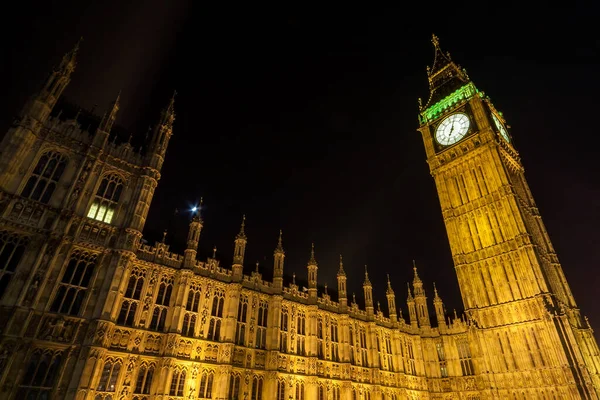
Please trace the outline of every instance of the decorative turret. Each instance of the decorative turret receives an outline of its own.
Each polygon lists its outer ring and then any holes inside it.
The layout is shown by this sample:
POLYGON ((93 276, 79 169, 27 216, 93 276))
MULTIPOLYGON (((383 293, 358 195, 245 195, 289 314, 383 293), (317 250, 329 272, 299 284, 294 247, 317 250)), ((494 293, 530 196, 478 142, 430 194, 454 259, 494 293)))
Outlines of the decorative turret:
POLYGON ((82 38, 80 38, 71 51, 64 55, 59 65, 51 74, 42 88, 28 103, 22 111, 22 117, 28 117, 42 123, 48 118, 58 99, 70 82, 72 73, 74 72, 76 65, 76 58, 82 38))
POLYGON ((189 226, 187 241, 187 245, 184 254, 184 267, 190 269, 194 267, 196 263, 196 257, 200 234, 203 227, 203 222, 202 218, 200 214, 201 213, 202 199, 200 201, 200 206, 194 207, 193 211, 193 216, 189 226))
POLYGON ((407 302, 409 313, 411 327, 417 328, 418 327, 416 310, 415 305, 415 301, 412 295, 409 282, 408 284, 407 282, 408 293, 407 302))
POLYGON ((374 316, 374 307, 372 293, 372 285, 369 279, 368 274, 367 267, 365 264, 365 279, 363 283, 363 287, 365 303, 365 309, 367 313, 367 316, 374 316))
POLYGON ((446 327, 445 316, 444 306, 442 300, 438 294, 438 292, 435 283, 434 284, 434 298, 433 300, 438 326, 441 329, 446 327))
POLYGON ((316 303, 317 299, 317 274, 318 266, 315 257, 314 247, 314 243, 312 243, 311 252, 310 258, 307 264, 308 276, 308 287, 309 301, 315 303, 316 303))
POLYGON ((175 120, 174 103, 176 93, 175 91, 167 107, 162 110, 159 122, 155 127, 152 136, 150 145, 148 151, 150 166, 160 171, 162 166, 168 145, 173 132, 173 124, 175 120))
POLYGON ((245 215, 243 215, 239 233, 236 236, 234 243, 234 250, 232 270, 233 278, 234 281, 241 281, 243 277, 243 264, 245 252, 247 241, 247 237, 245 233, 245 215))
POLYGON ((346 274, 343 267, 343 262, 341 254, 340 256, 339 269, 337 274, 338 290, 338 301, 342 309, 346 308, 348 304, 347 293, 347 279, 346 274))
POLYGON ((397 322, 397 314, 395 300, 395 295, 393 289, 392 290, 389 274, 387 276, 387 281, 388 287, 387 285, 386 295, 388 303, 388 305, 389 317, 392 322, 397 322))
POLYGON ((283 289, 283 273, 285 253, 282 244, 282 232, 280 229, 278 243, 276 248, 274 252, 274 260, 273 283, 274 287, 276 291, 281 292, 283 289))
POLYGON ((429 313, 427 305, 427 300, 423 286, 423 282, 421 280, 418 275, 415 261, 413 260, 414 279, 413 280, 414 298, 419 324, 422 327, 431 326, 430 322, 429 313))
POLYGON ((93 140, 96 147, 103 148, 107 141, 112 128, 116 119, 117 114, 119 110, 120 102, 120 97, 121 93, 120 90, 116 98, 111 104, 110 108, 104 115, 97 129, 93 140))

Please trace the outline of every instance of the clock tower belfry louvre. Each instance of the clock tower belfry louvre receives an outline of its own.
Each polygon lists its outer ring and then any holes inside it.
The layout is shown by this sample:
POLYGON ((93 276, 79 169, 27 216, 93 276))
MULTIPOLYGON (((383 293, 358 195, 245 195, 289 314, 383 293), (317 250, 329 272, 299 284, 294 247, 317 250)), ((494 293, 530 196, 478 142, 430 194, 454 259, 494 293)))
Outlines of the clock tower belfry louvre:
POLYGON ((231 233, 231 264, 220 261, 215 249, 210 257, 200 258, 198 246, 204 232, 216 227, 204 222, 202 204, 190 218, 183 254, 171 250, 166 234, 152 245, 143 239, 144 226, 161 173, 171 138, 177 131, 174 96, 159 115, 145 143, 134 149, 130 133, 117 125, 120 95, 108 106, 103 118, 59 100, 76 69, 79 45, 66 54, 39 91, 29 101, 0 142, 0 399, 139 400, 460 400, 599 399, 600 353, 588 322, 580 314, 527 185, 522 166, 503 117, 448 54, 443 52, 434 36, 435 61, 429 70, 430 96, 420 107, 420 128, 430 169, 436 184, 466 314, 449 315, 435 285, 421 279, 416 262, 408 289, 388 277, 386 289, 374 287, 370 280, 378 271, 372 267, 361 276, 364 310, 347 290, 357 266, 340 256, 338 265, 321 264, 319 243, 306 250, 306 288, 297 285, 285 251, 285 235, 274 228, 272 262, 250 267, 245 259, 247 245, 252 247, 251 220, 240 216, 241 227, 231 233), (330 295, 318 276, 328 269, 337 271, 337 295, 330 295), (385 290, 386 306, 374 301, 376 292, 385 290), (264 268, 272 268, 272 281, 263 279, 264 268))
POLYGON ((435 52, 433 66, 427 69, 430 91, 426 105, 420 101, 420 126, 431 174, 435 181, 470 331, 471 346, 476 356, 475 368, 491 398, 505 397, 525 382, 541 390, 529 392, 529 398, 547 398, 542 391, 546 386, 562 386, 558 398, 577 398, 596 399, 600 394, 600 386, 598 346, 587 321, 580 313, 528 186, 518 152, 514 147, 501 112, 496 110, 489 98, 477 89, 464 70, 441 50, 438 38, 433 36, 435 52))

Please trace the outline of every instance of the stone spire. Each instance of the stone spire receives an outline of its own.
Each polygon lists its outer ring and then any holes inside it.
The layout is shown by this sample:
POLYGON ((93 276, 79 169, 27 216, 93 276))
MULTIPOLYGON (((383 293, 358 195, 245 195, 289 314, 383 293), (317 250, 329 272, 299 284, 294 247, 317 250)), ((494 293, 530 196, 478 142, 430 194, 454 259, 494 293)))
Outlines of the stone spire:
POLYGON ((98 128, 98 130, 108 133, 109 134, 116 119, 118 109, 119 111, 121 91, 120 90, 115 100, 111 103, 110 108, 106 114, 103 117, 101 122, 98 128))
POLYGON ((200 234, 203 227, 203 223, 202 219, 200 215, 202 202, 202 198, 200 201, 200 206, 194 208, 192 212, 193 214, 189 227, 188 233, 186 250, 184 252, 184 267, 190 269, 194 267, 196 263, 197 250, 199 241, 200 234))
POLYGON ((441 298, 438 293, 436 286, 434 281, 433 287, 434 285, 434 297, 433 301, 439 330, 443 330, 446 326, 445 317, 445 312, 443 302, 441 298))
POLYGON ((175 120, 174 101, 175 101, 176 91, 172 96, 167 107, 162 110, 159 122, 155 127, 152 136, 151 142, 149 147, 150 165, 160 171, 162 166, 168 145, 173 132, 173 124, 175 120))
POLYGON ((423 283, 418 275, 415 261, 413 260, 414 279, 413 280, 414 298, 417 314, 419 325, 422 327, 431 326, 430 321, 426 295, 423 287, 423 283))
POLYGON ((316 303, 317 299, 317 274, 318 266, 317 262, 315 258, 314 243, 311 243, 311 254, 309 260, 307 264, 308 276, 308 288, 309 302, 316 303))
POLYGON ((348 304, 347 293, 347 279, 345 271, 344 271, 342 255, 340 255, 339 267, 337 275, 338 289, 338 301, 342 309, 346 308, 348 304))
POLYGON ((283 289, 283 273, 285 253, 283 249, 282 242, 282 232, 280 229, 279 234, 278 243, 274 251, 274 260, 273 283, 274 288, 277 292, 281 292, 283 289))
POLYGON ((410 284, 408 283, 407 282, 408 292, 407 303, 409 312, 410 322, 410 323, 413 328, 417 328, 418 327, 417 316, 415 305, 415 301, 411 292, 410 284))
POLYGON ((367 313, 367 317, 373 317, 374 313, 374 308, 372 292, 372 285, 370 281, 368 276, 367 265, 365 265, 365 279, 363 285, 364 296, 365 302, 365 308, 367 313))
POLYGON ((395 300, 395 295, 391 285, 389 274, 387 276, 387 286, 386 295, 388 303, 388 308, 390 320, 395 323, 396 321, 397 323, 397 314, 395 300))
POLYGON ((245 223, 246 217, 243 215, 239 233, 236 236, 234 243, 234 250, 232 270, 233 272, 233 281, 241 281, 243 277, 243 265, 245 253, 245 249, 247 244, 247 237, 245 233, 245 223))

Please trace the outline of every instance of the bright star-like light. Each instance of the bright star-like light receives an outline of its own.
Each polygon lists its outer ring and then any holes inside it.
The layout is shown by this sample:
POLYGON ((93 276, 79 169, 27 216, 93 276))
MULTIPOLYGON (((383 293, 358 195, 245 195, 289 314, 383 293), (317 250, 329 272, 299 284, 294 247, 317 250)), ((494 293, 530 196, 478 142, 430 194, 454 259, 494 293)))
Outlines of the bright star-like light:
POLYGON ((196 212, 197 211, 197 207, 195 205, 191 210, 192 212, 196 212))

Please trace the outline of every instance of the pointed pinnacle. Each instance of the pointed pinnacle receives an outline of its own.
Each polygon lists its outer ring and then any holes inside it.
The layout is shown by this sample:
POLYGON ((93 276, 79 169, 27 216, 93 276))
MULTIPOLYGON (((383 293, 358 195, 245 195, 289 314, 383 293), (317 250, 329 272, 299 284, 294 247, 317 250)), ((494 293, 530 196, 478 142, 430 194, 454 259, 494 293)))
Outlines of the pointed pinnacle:
POLYGON ((435 47, 439 47, 439 38, 434 34, 432 34, 432 42, 435 47))
POLYGON ((217 249, 216 244, 213 248, 213 254, 212 258, 215 259, 216 259, 216 255, 217 249))
POLYGON ((365 280, 363 284, 363 286, 367 285, 371 285, 371 283, 368 276, 367 265, 365 265, 365 280))
POLYGON ((296 274, 295 276, 295 272, 293 272, 292 280, 292 284, 296 285, 294 284, 296 284, 295 280, 296 274))
POLYGON ((317 262, 315 258, 314 246, 314 242, 312 243, 311 244, 311 253, 310 258, 308 262, 308 265, 317 265, 317 262))
POLYGON ((388 273, 387 275, 387 282, 388 286, 386 292, 387 295, 393 295, 394 293, 394 292, 391 286, 391 283, 390 278, 388 273))
POLYGON ((242 220, 241 227, 240 225, 240 230, 237 236, 236 235, 236 239, 244 239, 244 241, 247 237, 245 233, 245 222, 246 218, 244 213, 242 220))
POLYGON ((412 293, 410 287, 410 283, 407 282, 408 294, 407 300, 410 301, 414 300, 413 299, 412 293))
POLYGON ((342 255, 340 255, 340 260, 339 265, 338 276, 345 276, 345 272, 343 266, 343 262, 342 255))
POLYGON ((256 264, 256 268, 255 270, 257 274, 259 271, 259 261, 257 261, 256 264))
POLYGON ((413 265, 414 277, 414 281, 412 282, 421 282, 421 281, 418 275, 417 270, 416 263, 414 259, 413 261, 413 265))
POLYGON ((275 253, 280 253, 280 254, 284 253, 283 247, 282 244, 282 231, 280 228, 278 242, 276 249, 275 248, 275 253))

